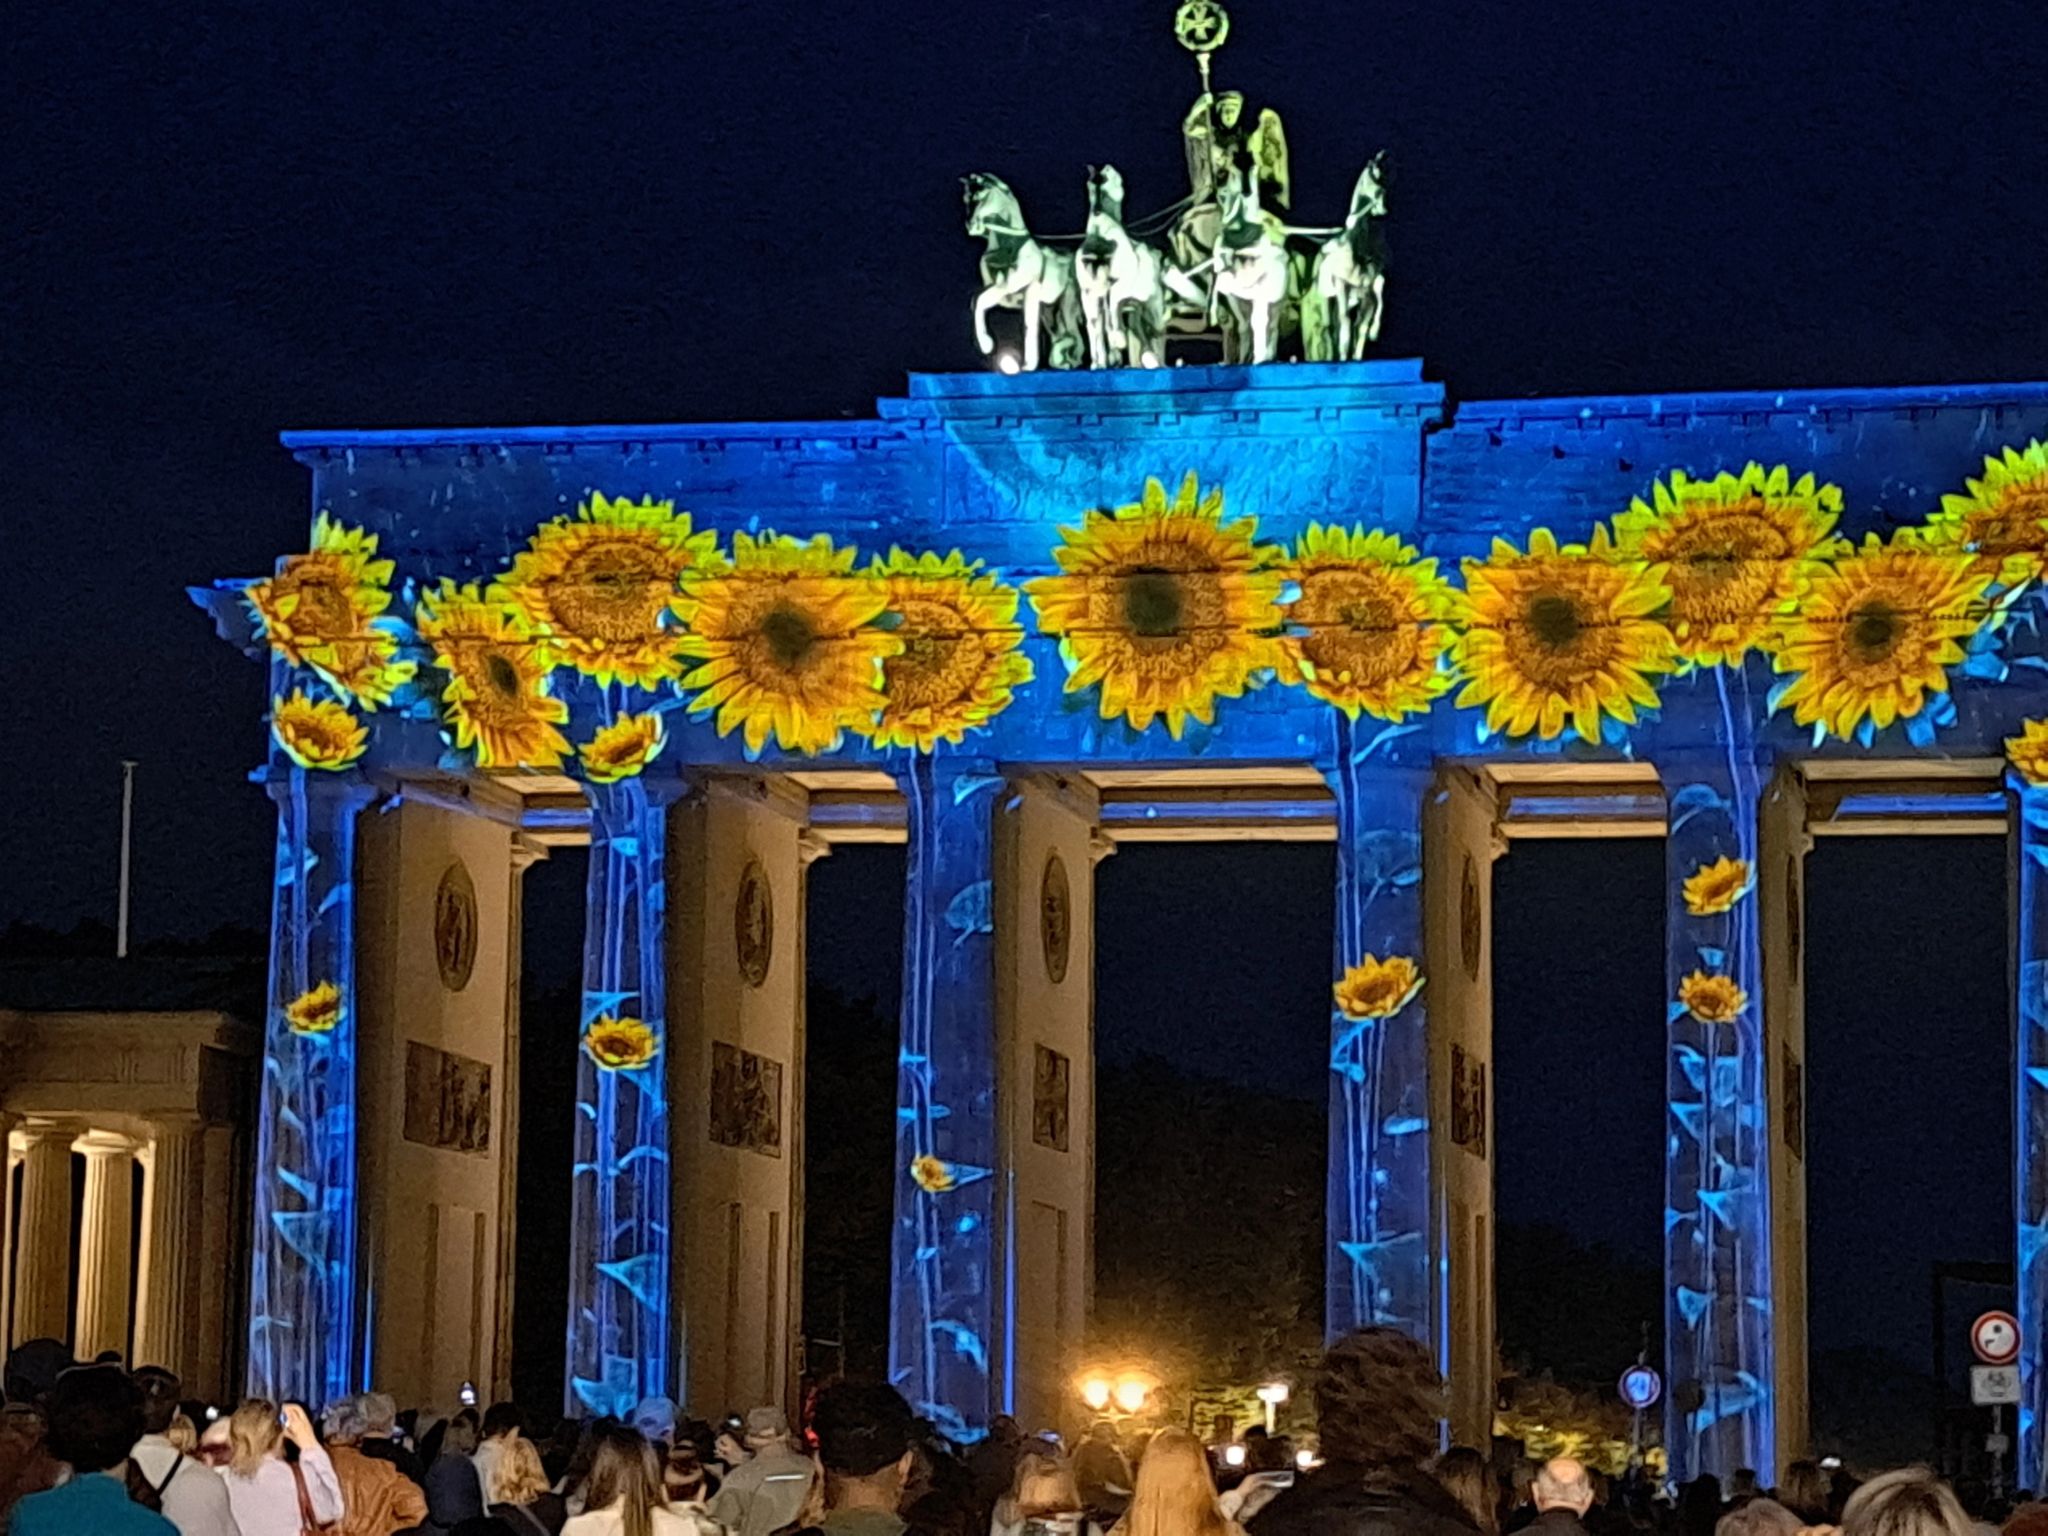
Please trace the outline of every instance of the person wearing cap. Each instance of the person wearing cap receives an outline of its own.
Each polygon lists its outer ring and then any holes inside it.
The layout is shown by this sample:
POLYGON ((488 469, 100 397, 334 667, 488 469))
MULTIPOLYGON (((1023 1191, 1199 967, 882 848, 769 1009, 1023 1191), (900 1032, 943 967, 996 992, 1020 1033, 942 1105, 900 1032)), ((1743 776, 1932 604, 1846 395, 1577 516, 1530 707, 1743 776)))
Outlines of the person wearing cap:
POLYGON ((183 1385, 176 1375, 160 1367, 143 1367, 132 1377, 143 1397, 143 1430, 130 1455, 134 1475, 153 1495, 163 1515, 177 1527, 182 1536, 240 1536, 232 1514, 226 1485, 216 1470, 178 1450, 166 1435, 177 1412, 183 1385))
POLYGON ((751 1410, 746 1419, 746 1444, 752 1456, 729 1473, 711 1507, 711 1516, 736 1536, 768 1536, 793 1524, 802 1512, 816 1473, 815 1463, 792 1444, 788 1420, 780 1408, 765 1406, 751 1410))

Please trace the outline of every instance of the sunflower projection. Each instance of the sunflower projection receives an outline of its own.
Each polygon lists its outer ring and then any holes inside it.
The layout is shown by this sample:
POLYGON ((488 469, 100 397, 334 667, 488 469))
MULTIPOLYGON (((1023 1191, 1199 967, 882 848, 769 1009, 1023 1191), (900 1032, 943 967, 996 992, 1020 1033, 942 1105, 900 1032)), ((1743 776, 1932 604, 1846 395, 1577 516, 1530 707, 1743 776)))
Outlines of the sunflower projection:
POLYGON ((882 699, 872 725, 864 729, 878 745, 932 752, 941 741, 960 745, 969 731, 983 728, 1012 703, 1017 689, 1033 679, 1033 667, 1020 649, 1024 634, 1018 623, 1019 593, 955 551, 943 557, 931 553, 915 556, 893 548, 887 558, 875 561, 868 575, 881 587, 893 632, 901 648, 882 662, 882 699))
POLYGON ((246 584, 243 595, 260 638, 284 664, 308 669, 344 699, 370 711, 388 703, 416 671, 417 661, 399 656, 400 634, 384 616, 390 605, 394 561, 377 558, 379 538, 358 528, 345 527, 323 511, 315 517, 310 551, 283 559, 276 575, 246 584))
POLYGON ((1765 469, 1752 461, 1739 475, 1724 472, 1710 480, 1693 480, 1681 469, 1655 484, 1649 504, 1638 498, 1615 520, 1613 546, 1618 558, 1663 571, 1671 595, 1666 619, 1678 655, 1686 667, 1737 666, 1750 651, 1767 648, 1833 547, 1832 534, 1843 502, 1839 487, 1819 484, 1810 472, 1793 481, 1788 466, 1765 469))
POLYGON ((1465 683, 1455 702, 1460 706, 1484 705, 1487 733, 1555 740, 1568 726, 1585 743, 1599 744, 1608 726, 1628 727, 1660 702, 1655 678, 1674 669, 1678 656, 1671 632, 1656 615, 1670 599, 1666 567, 1602 559, 1581 545, 1560 545, 1548 529, 1536 529, 1525 552, 1498 538, 1488 559, 1466 559, 1454 659, 1465 683))
POLYGON ((485 598, 474 584, 460 586, 446 579, 419 599, 416 625, 446 680, 441 697, 455 748, 473 753, 480 768, 554 768, 571 750, 559 727, 570 718, 567 703, 551 695, 548 677, 556 662, 549 644, 535 633, 530 623, 506 602, 485 598))
POLYGON ((1044 631, 1058 637, 1068 670, 1067 692, 1099 689, 1099 713, 1104 720, 1122 718, 1140 733, 1162 717, 1172 738, 1180 739, 1189 721, 1212 725, 1217 699, 1240 697, 1277 663, 1280 576, 1271 568, 1278 550, 1257 544, 1254 518, 1225 521, 1222 489, 1202 491, 1196 474, 1189 471, 1172 500, 1159 480, 1147 480, 1141 501, 1107 512, 1090 509, 1079 527, 1062 528, 1062 542, 1052 551, 1060 574, 1037 578, 1027 585, 1044 631))
POLYGON ((2034 439, 2024 449, 2008 446, 1999 455, 1985 457, 1982 478, 1967 478, 1964 493, 1944 495, 1941 508, 1929 518, 1926 539, 1934 549, 1968 553, 1980 573, 2011 589, 2048 576, 2048 444, 2034 439))
POLYGON ((882 584, 852 572, 857 550, 822 533, 806 540, 771 533, 756 535, 735 534, 730 568, 686 576, 679 610, 688 628, 680 649, 698 664, 681 681, 692 692, 691 714, 713 714, 719 735, 741 732, 749 755, 759 755, 772 736, 782 750, 808 755, 833 751, 847 730, 864 731, 882 707, 882 663, 903 650, 903 641, 879 624, 888 598, 882 584))
POLYGON ((1296 590, 1279 644, 1289 682, 1298 680, 1309 693, 1355 717, 1362 712, 1387 722, 1426 712, 1452 681, 1444 660, 1454 638, 1447 622, 1455 607, 1451 587, 1438 573, 1438 564, 1387 532, 1312 524, 1290 558, 1277 567, 1282 580, 1296 590))

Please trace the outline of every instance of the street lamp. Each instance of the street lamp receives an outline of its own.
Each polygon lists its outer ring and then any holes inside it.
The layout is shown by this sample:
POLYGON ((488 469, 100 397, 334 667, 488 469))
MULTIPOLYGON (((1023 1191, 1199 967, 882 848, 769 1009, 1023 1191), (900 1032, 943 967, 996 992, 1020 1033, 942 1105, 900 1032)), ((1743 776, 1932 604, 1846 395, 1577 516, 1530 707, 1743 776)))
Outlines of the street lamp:
POLYGON ((1114 1386, 1114 1400, 1119 1410, 1126 1414, 1135 1415, 1143 1409, 1152 1389, 1151 1383, 1144 1378, 1136 1375, 1125 1375, 1117 1380, 1114 1386))
POLYGON ((1256 1388, 1256 1395, 1264 1408, 1266 1432, 1269 1436, 1275 1433, 1277 1408, 1288 1401, 1291 1394, 1287 1383, 1273 1380, 1256 1388))
POLYGON ((1092 1411, 1099 1413, 1107 1409, 1112 1399, 1113 1387, 1109 1379, 1099 1375, 1090 1375, 1082 1380, 1079 1386, 1079 1393, 1085 1405, 1092 1411))

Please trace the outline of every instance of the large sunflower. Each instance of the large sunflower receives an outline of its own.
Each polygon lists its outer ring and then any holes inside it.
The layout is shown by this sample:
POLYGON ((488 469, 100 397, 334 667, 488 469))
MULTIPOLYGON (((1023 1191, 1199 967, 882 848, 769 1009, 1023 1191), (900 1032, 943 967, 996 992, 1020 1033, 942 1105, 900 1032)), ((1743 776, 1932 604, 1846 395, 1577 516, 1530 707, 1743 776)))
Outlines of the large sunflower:
POLYGON ((1982 594, 1994 576, 1963 551, 1941 552, 1906 536, 1885 545, 1872 533, 1859 552, 1843 557, 1817 579, 1794 616, 1786 621, 1774 664, 1779 672, 1799 674, 1775 694, 1774 705, 1793 708, 1799 725, 1817 725, 1847 741, 1865 720, 1878 729, 1919 714, 1930 696, 1948 690, 1947 667, 1965 659, 1963 643, 1987 620, 1982 594))
POLYGON ((1436 559, 1418 559, 1418 552, 1389 532, 1311 524, 1291 558, 1278 568, 1279 577, 1298 586, 1299 596, 1286 608, 1287 628, 1279 642, 1289 679, 1298 677, 1310 693, 1343 709, 1354 720, 1361 712, 1389 721, 1428 711, 1432 699, 1447 689, 1452 677, 1440 662, 1454 638, 1446 623, 1455 602, 1451 586, 1439 576, 1436 559))
POLYGON ((736 533, 731 570, 688 573, 678 610, 690 628, 679 640, 682 654, 701 662, 682 682, 698 692, 690 707, 692 714, 715 712, 720 735, 741 728, 750 755, 760 752, 772 732, 783 750, 816 754, 836 747, 845 728, 866 729, 881 706, 881 663, 904 648, 895 634, 873 625, 888 602, 882 583, 851 573, 856 551, 819 534, 806 543, 770 532, 757 537, 736 533))
POLYGON ((878 744, 931 751, 940 740, 959 744, 969 729, 984 726, 1012 702, 1015 689, 1033 678, 1032 664, 1021 652, 1022 631, 1017 622, 1020 595, 954 550, 943 558, 930 551, 918 556, 893 548, 886 560, 876 559, 868 574, 882 586, 902 651, 883 660, 881 711, 869 729, 878 744))
POLYGON ((1967 552, 1974 556, 1979 570, 2009 587, 2048 575, 2048 444, 2035 440, 2022 450, 2007 446, 2000 457, 1986 456, 1983 479, 1966 479, 1966 495, 1945 494, 1941 511, 1930 517, 1923 535, 1932 547, 1967 552))
POLYGON ((1603 715, 1633 725, 1638 707, 1655 708, 1659 696, 1650 676, 1672 670, 1677 658, 1669 629, 1652 617, 1670 598, 1663 566, 1596 558, 1580 545, 1559 546, 1548 529, 1533 530, 1527 554, 1498 538, 1488 559, 1464 561, 1465 589, 1457 607, 1463 631, 1452 652, 1465 684, 1456 701, 1459 706, 1486 704, 1488 731, 1555 739, 1569 724, 1585 742, 1599 742, 1603 715))
POLYGON ((314 700, 303 690, 296 690, 288 697, 274 695, 271 716, 272 738, 290 761, 302 768, 340 772, 363 756, 367 745, 367 728, 344 706, 331 700, 314 700))
MULTIPOLYGON (((1693 480, 1680 470, 1654 485, 1651 505, 1638 498, 1613 523, 1618 556, 1665 567, 1672 600, 1667 621, 1680 657, 1688 666, 1739 665, 1750 649, 1768 646, 1780 617, 1790 613, 1835 544, 1832 533, 1841 510, 1842 492, 1832 484, 1818 485, 1811 472, 1792 482, 1788 466, 1768 470, 1753 461, 1738 475, 1724 472, 1711 480, 1693 480)), ((1601 536, 1596 534, 1596 551, 1605 552, 1601 536)))
POLYGON ((506 603, 482 598, 475 584, 459 586, 444 578, 439 587, 421 595, 416 614, 420 636, 430 644, 448 680, 441 696, 459 749, 474 748, 478 767, 556 768, 571 749, 558 726, 568 719, 568 705, 547 693, 547 677, 555 658, 523 617, 506 603))
POLYGON ((283 559, 275 576, 250 583, 243 592, 259 636, 289 665, 311 668, 341 694, 369 710, 389 701, 396 689, 416 674, 417 662, 399 659, 397 638, 377 622, 390 604, 393 561, 376 559, 378 536, 337 523, 324 511, 316 516, 310 551, 283 559))
POLYGON ((1270 632, 1279 627, 1279 575, 1262 567, 1278 556, 1278 548, 1255 544, 1255 519, 1222 522, 1223 492, 1217 488, 1202 496, 1195 473, 1189 472, 1171 504, 1160 481, 1148 478, 1142 501, 1108 512, 1089 510, 1080 528, 1065 528, 1053 553, 1061 573, 1026 583, 1044 630, 1059 637, 1069 671, 1066 692, 1100 685, 1099 713, 1104 720, 1122 717, 1140 731, 1162 714, 1173 737, 1180 737, 1189 718, 1211 725, 1216 698, 1244 695, 1257 671, 1278 665, 1279 656, 1270 632))
POLYGON ((599 681, 650 688, 679 674, 674 632, 664 626, 678 599, 680 581, 687 572, 719 565, 715 533, 693 531, 690 514, 675 512, 673 502, 611 500, 595 492, 573 517, 560 516, 542 526, 493 591, 553 645, 563 661, 599 681))

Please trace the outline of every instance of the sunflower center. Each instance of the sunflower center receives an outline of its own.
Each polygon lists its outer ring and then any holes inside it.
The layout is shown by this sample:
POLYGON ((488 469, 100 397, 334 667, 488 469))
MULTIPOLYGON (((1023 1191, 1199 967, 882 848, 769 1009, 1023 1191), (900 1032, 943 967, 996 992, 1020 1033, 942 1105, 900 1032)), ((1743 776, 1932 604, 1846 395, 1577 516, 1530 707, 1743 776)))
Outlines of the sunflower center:
POLYGON ((773 661, 787 671, 794 671, 811 655, 820 638, 808 615, 794 605, 779 603, 761 618, 759 632, 773 661))
POLYGON ((518 673, 509 658, 499 651, 494 650, 487 653, 484 659, 484 674, 490 686, 500 694, 508 698, 516 697, 522 691, 518 673))
POLYGON ((1772 590, 1791 574, 1785 563, 1793 551, 1785 531, 1768 519, 1764 502, 1752 499, 1680 528, 1652 550, 1656 558, 1669 561, 1675 611, 1680 617, 1698 621, 1732 622, 1750 618, 1760 622, 1772 590))
POLYGON ((1384 685, 1426 674, 1434 664, 1434 653, 1425 656, 1423 642, 1428 630, 1409 614, 1406 595, 1395 577, 1369 571, 1330 571, 1308 576, 1290 615, 1307 631, 1298 644, 1301 652, 1320 672, 1353 685, 1384 685))
POLYGON ((1141 567, 1126 577, 1123 586, 1124 615, 1133 633, 1145 638, 1166 638, 1180 634, 1184 608, 1182 585, 1177 573, 1156 568, 1141 567))
POLYGON ((1578 605, 1569 597, 1555 592, 1542 592, 1533 597, 1526 608, 1526 619, 1530 632, 1539 644, 1552 651, 1565 651, 1572 647, 1580 637, 1583 628, 1578 605))
POLYGON ((1885 603, 1870 603, 1852 614, 1848 627, 1849 645, 1859 661, 1873 662, 1884 659, 1898 643, 1904 632, 1904 616, 1885 603))
POLYGON ((624 643, 641 640, 658 627, 659 617, 672 592, 676 571, 657 551, 636 543, 609 540, 588 546, 568 560, 560 577, 550 585, 550 604, 560 627, 578 638, 608 643, 624 643))
POLYGON ((297 630, 324 639, 333 640, 348 637, 358 632, 357 613, 349 592, 331 579, 315 579, 294 584, 298 605, 292 621, 297 630))

